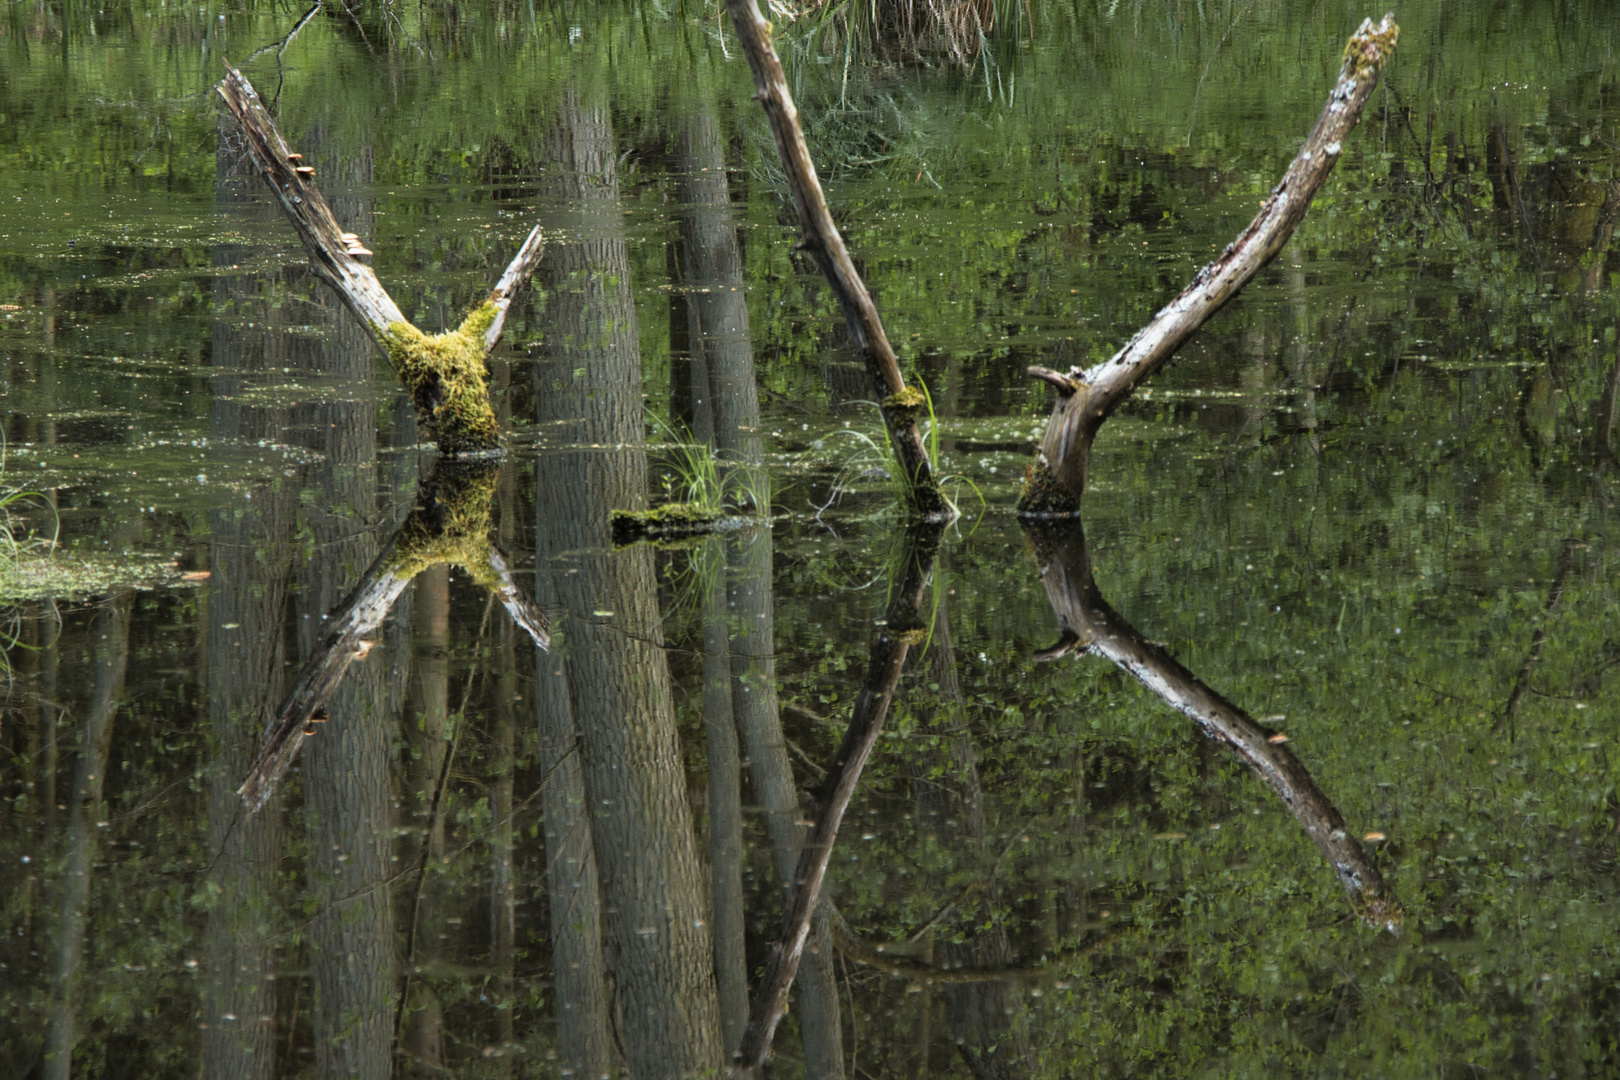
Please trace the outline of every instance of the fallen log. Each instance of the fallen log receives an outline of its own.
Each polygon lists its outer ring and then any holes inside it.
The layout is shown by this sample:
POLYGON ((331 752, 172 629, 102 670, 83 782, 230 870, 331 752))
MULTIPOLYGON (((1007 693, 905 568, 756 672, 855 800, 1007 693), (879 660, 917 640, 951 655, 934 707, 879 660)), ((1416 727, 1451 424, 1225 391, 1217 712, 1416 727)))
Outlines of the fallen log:
POLYGON ((1217 311, 1284 248, 1342 152, 1342 141, 1356 124, 1398 39, 1399 29, 1390 13, 1378 25, 1366 19, 1347 45, 1340 75, 1312 132, 1253 221, 1219 257, 1199 271, 1190 284, 1110 359, 1085 371, 1074 366, 1066 374, 1035 365, 1027 373, 1054 386, 1057 398, 1018 507, 1021 514, 1035 518, 1077 515, 1087 475, 1091 445, 1101 425, 1139 384, 1155 372, 1217 311))
POLYGON ((270 187, 308 252, 314 272, 331 286, 387 354, 416 409, 419 426, 441 453, 453 456, 492 452, 498 449, 499 425, 487 394, 485 358, 499 338, 513 297, 533 270, 543 251, 541 229, 534 227, 488 297, 471 310, 457 329, 432 336, 416 328, 402 313, 363 258, 371 256, 355 234, 343 233, 315 182, 315 169, 289 148, 246 77, 230 67, 216 89, 240 127, 256 169, 270 187))
POLYGON ((511 617, 541 649, 549 649, 549 620, 514 580, 503 554, 491 539, 491 509, 500 471, 494 462, 456 463, 440 462, 420 484, 415 506, 347 597, 325 620, 328 628, 301 669, 294 686, 265 731, 259 756, 238 792, 252 813, 267 802, 306 739, 318 732, 312 725, 327 721, 326 704, 339 687, 351 663, 366 656, 390 610, 416 575, 432 566, 448 562, 496 595, 511 617))
POLYGON ((1181 665, 1160 645, 1148 640, 1109 606, 1095 584, 1081 523, 1077 520, 1025 525, 1040 566, 1040 575, 1059 627, 1060 641, 1035 655, 1038 661, 1054 661, 1066 655, 1087 653, 1105 657, 1171 706, 1192 719, 1207 736, 1226 746, 1274 792, 1330 863, 1356 914, 1370 925, 1395 931, 1403 921, 1402 907, 1338 811, 1286 743, 1287 737, 1260 724, 1181 665))
POLYGON ((828 208, 779 59, 770 40, 772 29, 754 0, 727 0, 727 7, 754 76, 757 94, 771 124, 781 163, 788 177, 803 235, 800 246, 812 252, 837 297, 849 331, 867 368, 914 513, 925 518, 943 517, 949 508, 940 492, 917 424, 928 402, 922 391, 906 385, 878 312, 850 256, 828 208))

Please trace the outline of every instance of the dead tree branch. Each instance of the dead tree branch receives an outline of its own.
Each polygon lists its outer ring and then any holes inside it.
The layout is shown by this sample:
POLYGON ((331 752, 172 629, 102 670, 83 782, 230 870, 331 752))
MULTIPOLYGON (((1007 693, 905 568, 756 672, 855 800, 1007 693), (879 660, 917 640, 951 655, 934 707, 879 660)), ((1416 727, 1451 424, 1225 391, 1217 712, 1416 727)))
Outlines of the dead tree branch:
POLYGON ((1086 371, 1074 367, 1066 373, 1030 366, 1028 374, 1053 385, 1058 397, 1037 454, 1037 462, 1019 506, 1029 516, 1065 516, 1077 513, 1085 483, 1091 445, 1100 426, 1136 386, 1153 374, 1217 311, 1234 296, 1285 246, 1342 152, 1342 143, 1356 123, 1400 34, 1391 14, 1376 25, 1366 19, 1346 47, 1341 73, 1311 134, 1251 224, 1216 260, 1202 269, 1185 289, 1109 360, 1086 371))
POLYGON ((814 797, 810 825, 793 878, 778 940, 772 943, 766 969, 752 1000, 748 1024, 732 1063, 734 1070, 746 1071, 758 1068, 768 1055, 776 1027, 786 1010, 787 996, 803 954, 839 827, 871 751, 879 738, 910 647, 923 641, 927 628, 919 613, 939 541, 939 525, 927 525, 907 532, 904 575, 893 593, 884 626, 871 648, 868 670, 855 704, 849 727, 814 797))
POLYGON ((800 246, 813 252, 838 299, 847 325, 880 400, 881 412, 915 512, 926 518, 946 513, 916 421, 927 400, 919 390, 907 387, 879 315, 833 221, 799 122, 798 114, 771 39, 772 30, 754 0, 727 0, 727 7, 755 78, 756 98, 763 105, 775 136, 780 161, 788 176, 803 235, 800 246))
POLYGON ((372 255, 354 234, 343 233, 315 182, 315 169, 288 147, 249 81, 238 71, 230 67, 216 89, 241 128, 255 167, 272 190, 310 256, 312 269, 338 294, 388 356, 417 409, 419 424, 445 455, 484 453, 498 448, 499 426, 489 400, 485 376, 485 356, 498 340, 513 296, 539 260, 543 244, 539 227, 533 229, 487 299, 473 309, 458 329, 436 335, 425 334, 409 322, 362 258, 372 255))
POLYGON ((347 597, 326 620, 328 628, 301 669, 294 687, 266 728, 259 758, 238 792, 252 813, 268 800, 305 741, 318 730, 311 725, 326 720, 326 704, 337 690, 351 663, 369 653, 385 618, 411 581, 425 568, 445 562, 458 567, 497 597, 514 620, 542 650, 549 648, 549 620, 514 580, 502 553, 490 540, 490 510, 496 491, 498 467, 489 461, 463 465, 440 464, 423 480, 413 509, 347 597))
POLYGON ((1286 737, 1264 727, 1181 665, 1162 646, 1150 641, 1111 609, 1094 583, 1083 531, 1078 521, 1027 527, 1040 564, 1042 581, 1059 625, 1060 641, 1036 655, 1036 660, 1053 661, 1071 653, 1089 653, 1105 657, 1175 709, 1194 720, 1207 736, 1227 746, 1279 797, 1332 866, 1356 913, 1370 925, 1395 929, 1403 920, 1402 908, 1337 809, 1286 744, 1286 737))

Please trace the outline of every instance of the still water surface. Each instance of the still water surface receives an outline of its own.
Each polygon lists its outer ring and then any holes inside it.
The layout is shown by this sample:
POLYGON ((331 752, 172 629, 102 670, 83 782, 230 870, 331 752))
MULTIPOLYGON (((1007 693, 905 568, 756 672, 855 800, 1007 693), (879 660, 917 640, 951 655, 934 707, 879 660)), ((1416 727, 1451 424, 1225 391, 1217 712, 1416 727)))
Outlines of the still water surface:
POLYGON ((774 1076, 1612 1076, 1620 1021, 1615 673, 1620 643, 1613 505, 1620 207, 1620 19, 1607 3, 1409 3, 1398 54, 1305 224, 1280 257, 1107 425, 1095 449, 1083 536, 1026 534, 1011 510, 1051 402, 1024 367, 1087 364, 1110 353, 1242 228, 1313 122, 1361 8, 1138 1, 1020 5, 972 64, 867 51, 782 20, 778 30, 831 201, 912 378, 930 389, 941 465, 964 516, 940 534, 918 535, 896 510, 872 396, 819 274, 793 248, 792 211, 739 52, 711 6, 497 4, 321 12, 280 48, 302 13, 257 3, 89 5, 10 3, 0 28, 0 408, 7 489, 40 492, 15 529, 53 530, 77 588, 9 579, 9 693, 0 722, 0 1075, 678 1075, 714 1070, 738 1037, 780 918, 806 810, 865 685, 900 642, 905 668, 832 854, 827 890, 768 1072, 774 1076), (552 624, 552 650, 540 653, 480 584, 440 563, 416 576, 267 807, 248 817, 234 791, 323 624, 413 506, 433 463, 384 359, 322 284, 222 125, 209 89, 227 58, 250 75, 408 316, 430 331, 456 324, 538 221, 549 248, 491 363, 509 451, 486 487, 495 539, 552 624), (769 502, 770 522, 686 544, 611 546, 607 514, 678 495, 693 458, 715 461, 734 503, 769 502), (1050 659, 1065 597, 1102 628, 1096 655, 1050 659), (1171 707, 1210 694, 1254 724, 1223 743, 1171 707), (1293 778, 1267 784, 1233 747, 1293 778))

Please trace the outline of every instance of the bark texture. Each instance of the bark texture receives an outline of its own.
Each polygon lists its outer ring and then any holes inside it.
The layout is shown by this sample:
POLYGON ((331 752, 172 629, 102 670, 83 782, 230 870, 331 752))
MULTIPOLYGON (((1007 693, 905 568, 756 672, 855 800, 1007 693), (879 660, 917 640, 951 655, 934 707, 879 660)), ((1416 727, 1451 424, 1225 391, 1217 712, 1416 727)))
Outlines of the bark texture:
POLYGON ((562 234, 578 241, 553 245, 540 269, 548 295, 545 361, 537 367, 539 417, 556 448, 539 457, 537 543, 547 560, 566 637, 566 676, 604 908, 603 935, 613 987, 618 1039, 632 1076, 679 1077, 718 1069, 723 1051, 704 883, 697 854, 663 639, 651 550, 642 545, 614 552, 609 549, 609 509, 645 506, 646 476, 640 361, 627 246, 623 237, 616 168, 617 153, 605 102, 588 102, 568 90, 547 137, 547 195, 568 208, 562 234))

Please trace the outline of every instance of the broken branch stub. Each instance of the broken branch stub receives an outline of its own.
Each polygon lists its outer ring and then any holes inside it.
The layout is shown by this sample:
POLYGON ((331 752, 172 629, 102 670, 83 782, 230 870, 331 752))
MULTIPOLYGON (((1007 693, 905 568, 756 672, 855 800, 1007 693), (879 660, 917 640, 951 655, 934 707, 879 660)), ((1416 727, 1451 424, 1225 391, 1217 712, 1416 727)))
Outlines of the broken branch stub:
POLYGON ((1086 479, 1091 444, 1100 426, 1129 394, 1160 367, 1217 311, 1234 296, 1285 246, 1341 154, 1342 141, 1356 124, 1398 39, 1399 29, 1390 13, 1376 24, 1366 19, 1348 43, 1339 77, 1312 132, 1252 222, 1215 261, 1204 267, 1187 287, 1109 360, 1083 372, 1078 366, 1064 373, 1031 366, 1027 374, 1053 384, 1058 396, 1019 506, 1021 513, 1037 518, 1077 514, 1086 479))
POLYGON ((216 89, 240 127, 256 169, 270 187, 299 236, 316 274, 332 287, 388 355, 415 406, 420 427, 444 455, 484 453, 498 448, 499 425, 489 400, 485 375, 485 357, 499 339, 513 295, 533 270, 543 249, 541 229, 533 229, 487 299, 474 308, 458 328, 435 336, 424 333, 409 322, 362 257, 370 255, 356 236, 342 231, 315 182, 315 171, 288 147, 247 78, 230 67, 216 89))
POLYGON ((727 0, 727 7, 754 76, 757 94, 772 127, 780 161, 787 175, 803 233, 803 246, 814 254, 840 304, 848 328, 879 398, 882 416, 914 510, 923 517, 942 517, 948 509, 937 484, 916 420, 927 400, 921 392, 906 385, 875 305, 850 256, 828 208, 779 59, 771 43, 771 24, 764 18, 754 0, 727 0))

